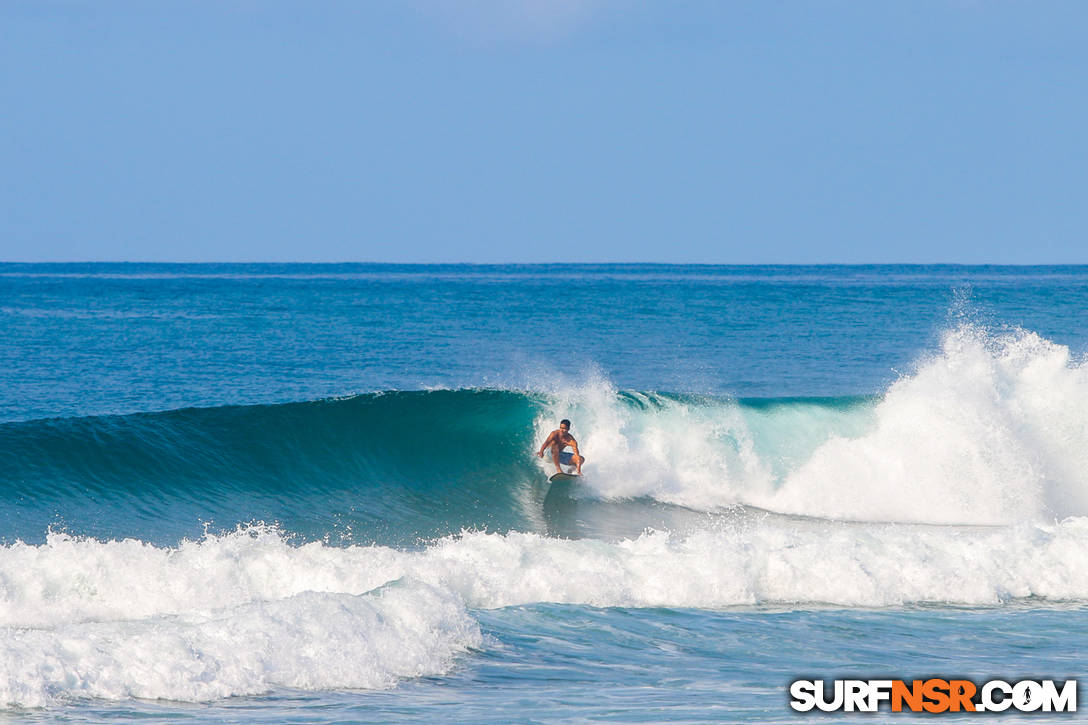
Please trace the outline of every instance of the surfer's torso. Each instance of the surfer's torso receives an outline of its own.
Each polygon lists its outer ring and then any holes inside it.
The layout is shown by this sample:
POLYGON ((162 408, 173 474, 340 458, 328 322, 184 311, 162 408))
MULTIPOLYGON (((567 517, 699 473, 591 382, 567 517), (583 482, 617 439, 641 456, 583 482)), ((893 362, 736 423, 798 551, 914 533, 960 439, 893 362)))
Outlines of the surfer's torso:
POLYGON ((575 443, 573 436, 569 434, 557 429, 549 436, 552 446, 558 446, 560 450, 575 443))

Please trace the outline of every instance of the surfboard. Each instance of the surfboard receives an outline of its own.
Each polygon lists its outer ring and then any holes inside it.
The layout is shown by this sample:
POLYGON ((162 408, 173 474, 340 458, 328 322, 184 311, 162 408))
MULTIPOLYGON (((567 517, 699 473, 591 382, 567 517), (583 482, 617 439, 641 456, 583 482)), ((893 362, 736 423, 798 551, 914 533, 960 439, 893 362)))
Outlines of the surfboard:
POLYGON ((550 476, 549 481, 553 482, 560 481, 572 481, 576 480, 580 478, 580 476, 572 474, 564 473, 556 473, 550 476))

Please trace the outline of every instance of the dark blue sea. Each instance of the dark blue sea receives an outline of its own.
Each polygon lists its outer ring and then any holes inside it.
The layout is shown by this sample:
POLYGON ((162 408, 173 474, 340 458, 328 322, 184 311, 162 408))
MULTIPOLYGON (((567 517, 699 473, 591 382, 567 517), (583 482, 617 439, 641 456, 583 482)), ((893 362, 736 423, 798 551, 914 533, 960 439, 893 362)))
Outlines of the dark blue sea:
MULTIPOLYGON (((0 264, 0 719, 16 721, 570 723, 827 721, 790 709, 788 687, 794 679, 964 677, 972 680, 1088 677, 1088 267, 555 265, 535 266, 0 264), (550 484, 553 467, 534 452, 564 417, 587 459, 582 480, 550 484)), ((928 721, 932 718, 885 712, 832 719, 928 721)), ((1075 720, 1079 715, 1035 713, 1030 722, 1075 720)))

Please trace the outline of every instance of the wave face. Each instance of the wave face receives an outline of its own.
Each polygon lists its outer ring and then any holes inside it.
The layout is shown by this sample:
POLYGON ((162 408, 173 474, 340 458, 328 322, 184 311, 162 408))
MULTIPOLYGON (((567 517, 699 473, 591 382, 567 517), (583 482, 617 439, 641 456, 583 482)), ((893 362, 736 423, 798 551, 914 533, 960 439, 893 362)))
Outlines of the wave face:
POLYGON ((134 536, 163 545, 256 521, 275 523, 306 540, 412 545, 467 529, 591 536, 637 536, 645 526, 670 528, 738 506, 833 520, 988 525, 1047 521, 1088 514, 1088 373, 1064 348, 1023 330, 995 336, 970 325, 947 332, 940 349, 877 397, 751 400, 619 391, 600 378, 548 394, 493 390, 393 392, 306 403, 178 410, 158 413, 20 422, 0 425, 0 484, 7 540, 42 541, 47 528, 103 538, 134 536), (547 496, 549 465, 532 451, 562 417, 570 418, 588 460, 584 482, 547 496))
POLYGON ((48 525, 105 538, 131 536, 162 542, 200 534, 204 523, 229 530, 239 522, 274 521, 307 538, 368 538, 401 543, 480 526, 504 529, 523 524, 515 494, 539 473, 528 458, 534 402, 516 392, 466 391, 397 392, 306 403, 176 410, 160 413, 33 421, 0 426, 0 485, 8 518, 4 530, 18 532, 22 538, 40 537, 48 525))

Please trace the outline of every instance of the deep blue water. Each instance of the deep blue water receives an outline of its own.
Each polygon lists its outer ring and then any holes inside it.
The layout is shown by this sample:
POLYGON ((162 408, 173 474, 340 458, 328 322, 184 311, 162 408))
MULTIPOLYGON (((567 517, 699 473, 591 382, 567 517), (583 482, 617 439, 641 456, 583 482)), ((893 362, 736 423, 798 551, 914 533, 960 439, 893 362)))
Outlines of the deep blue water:
POLYGON ((99 722, 124 717, 224 721, 688 722, 793 721, 811 718, 788 709, 787 686, 796 677, 1083 677, 1088 633, 1088 476, 1087 267, 843 267, 2 264, 0 276, 0 700, 16 718, 99 722), (549 465, 532 453, 564 416, 587 458, 584 481, 549 486, 549 465))

